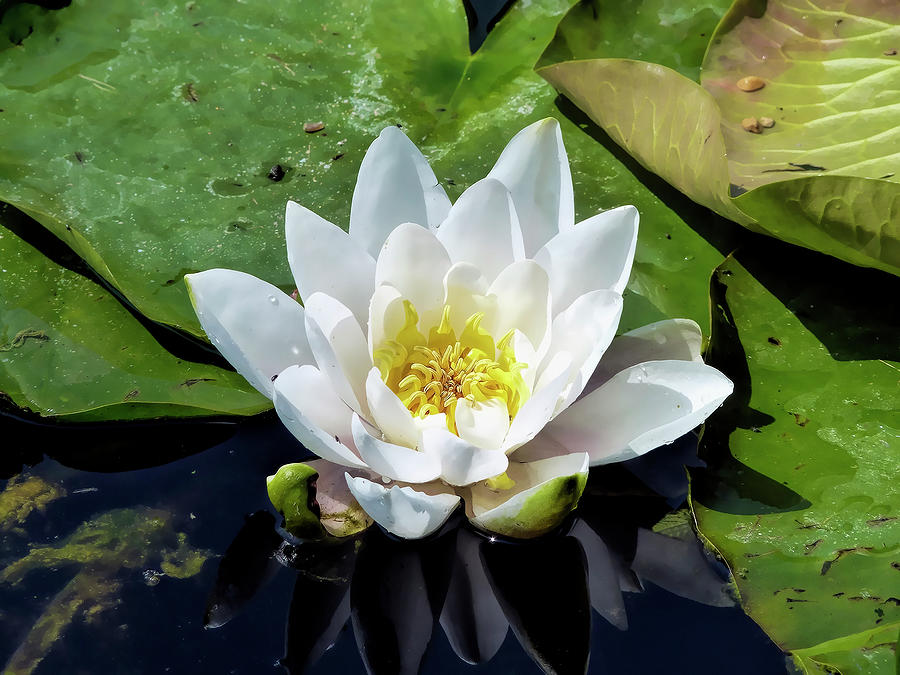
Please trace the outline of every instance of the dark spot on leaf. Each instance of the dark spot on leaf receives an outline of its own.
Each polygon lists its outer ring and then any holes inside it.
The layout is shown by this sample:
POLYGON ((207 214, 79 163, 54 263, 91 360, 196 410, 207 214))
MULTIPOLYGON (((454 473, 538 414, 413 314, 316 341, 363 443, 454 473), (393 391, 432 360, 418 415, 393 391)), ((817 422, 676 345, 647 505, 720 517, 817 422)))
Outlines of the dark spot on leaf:
POLYGON ((824 561, 820 573, 821 575, 825 575, 835 563, 839 561, 845 554, 860 551, 871 551, 872 547, 855 547, 851 548, 839 549, 833 559, 824 561))
POLYGON ((837 598, 843 597, 842 596, 846 593, 842 592, 834 593, 832 597, 837 598))
MULTIPOLYGON (((888 173, 890 174, 886 174, 883 176, 879 178, 881 179, 885 179, 893 177, 896 174, 892 173, 888 173)), ((1 110, 0 110, 1 113, 3 111, 1 110)))
POLYGON ((805 427, 810 421, 810 419, 797 413, 790 413, 795 419, 796 424, 801 427, 805 427))
POLYGON ((801 523, 799 520, 795 519, 795 521, 798 525, 798 529, 804 530, 805 529, 820 529, 820 525, 816 523, 801 523))
POLYGON ((125 394, 122 401, 129 401, 135 398, 140 395, 140 389, 134 389, 125 394))
POLYGON ((197 93, 194 87, 193 83, 186 83, 182 88, 182 97, 186 100, 190 102, 198 102, 199 98, 197 93))
POLYGON ((898 50, 895 48, 891 48, 884 51, 883 54, 887 56, 893 56, 897 54, 898 50))
POLYGON ((775 346, 782 346, 782 343, 778 338, 770 336, 767 339, 769 343, 775 346))
POLYGON ((771 169, 763 170, 762 173, 777 172, 794 172, 817 171, 826 171, 827 169, 821 166, 809 164, 788 162, 788 165, 793 168, 777 169, 771 169))
POLYGON ((283 167, 279 164, 274 164, 270 169, 267 175, 268 178, 274 182, 279 182, 283 179, 285 175, 285 171, 283 167))
POLYGON ((670 233, 666 233, 666 235, 665 235, 667 240, 671 240, 672 238, 670 233))
POLYGON ((198 27, 202 25, 203 24, 202 20, 201 22, 197 22, 192 24, 192 27, 198 27))
POLYGON ((213 378, 191 378, 182 382, 179 386, 187 388, 201 382, 211 382, 216 380, 213 378))
POLYGON ((897 520, 897 517, 890 517, 886 516, 868 520, 866 522, 868 526, 874 527, 882 525, 887 522, 897 520))
POLYGON ((84 164, 84 154, 79 151, 75 151, 74 156, 76 160, 79 164, 84 164))
POLYGON ((785 599, 787 603, 809 602, 811 602, 810 600, 795 598, 791 598, 789 597, 785 599))
POLYGON ((338 153, 332 157, 332 160, 335 161, 341 159, 344 155, 344 153, 338 153))

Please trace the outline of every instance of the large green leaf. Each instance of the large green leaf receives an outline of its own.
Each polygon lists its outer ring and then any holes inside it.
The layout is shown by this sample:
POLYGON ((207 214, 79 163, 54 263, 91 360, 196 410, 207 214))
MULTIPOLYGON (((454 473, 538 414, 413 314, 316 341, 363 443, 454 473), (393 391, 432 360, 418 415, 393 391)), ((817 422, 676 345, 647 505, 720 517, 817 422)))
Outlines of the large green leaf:
POLYGON ((896 296, 900 283, 875 272, 858 270, 811 254, 801 255, 772 246, 741 258, 750 270, 731 258, 718 269, 712 281, 714 326, 708 359, 736 382, 736 392, 707 424, 701 443, 701 454, 710 468, 692 471, 692 506, 700 532, 721 554, 734 573, 744 608, 784 650, 794 652, 808 672, 819 672, 815 663, 832 665, 845 674, 893 672, 893 647, 900 624, 900 415, 896 405, 898 393, 897 307, 884 305, 878 298, 896 296))
MULTIPOLYGON (((26 211, 57 234, 150 318, 201 333, 180 280, 185 272, 214 267, 240 268, 286 288, 292 286, 283 251, 282 222, 285 201, 293 198, 343 226, 348 220, 350 197, 363 151, 384 125, 398 123, 425 150, 452 197, 486 173, 511 134, 532 121, 554 113, 551 90, 531 69, 572 0, 546 0, 513 6, 474 56, 468 53, 465 14, 458 0, 410 4, 397 0, 249 4, 218 0, 172 4, 158 0, 98 4, 80 0, 54 14, 20 6, 10 11, 8 22, 34 28, 18 45, 5 49, 0 66, 4 112, 0 116, 0 197, 26 211), (277 162, 288 170, 281 183, 268 180, 267 171, 277 162), (308 121, 324 121, 324 132, 305 135, 301 126, 308 121)), ((580 217, 624 203, 634 203, 642 213, 641 235, 623 329, 665 316, 687 316, 707 325, 705 277, 722 257, 641 184, 619 161, 573 123, 565 122, 564 135, 571 157, 580 217)))
POLYGON ((731 4, 731 0, 704 0, 688 3, 683 0, 621 0, 617 2, 597 0, 580 0, 560 23, 553 40, 542 55, 536 67, 574 60, 597 58, 629 58, 664 65, 695 81, 700 81, 700 68, 709 40, 721 18, 731 4))
MULTIPOLYGON (((699 203, 754 230, 853 262, 900 274, 900 219, 896 218, 900 189, 896 173, 898 128, 894 121, 900 108, 900 67, 892 45, 900 40, 900 3, 861 2, 853 6, 858 15, 846 13, 843 2, 826 1, 820 8, 799 0, 737 1, 716 30, 703 63, 701 88, 690 78, 694 73, 663 52, 660 64, 610 56, 647 58, 645 50, 614 48, 594 37, 617 29, 615 10, 599 9, 596 20, 564 21, 538 72, 590 116, 638 161, 699 203), (776 124, 756 135, 741 128, 744 118, 769 116, 776 124), (741 91, 736 82, 750 76, 761 77, 766 86, 753 92, 741 91), (576 60, 565 60, 567 44, 577 44, 576 60)), ((686 59, 696 52, 688 41, 678 53, 686 59)))
MULTIPOLYGON (((0 395, 43 415, 80 416, 84 419, 130 419, 152 416, 189 416, 223 414, 254 414, 271 405, 241 377, 222 368, 180 359, 168 352, 110 293, 89 279, 50 260, 4 226, 0 229, 0 395)), ((5 206, 0 211, 0 225, 37 226, 5 206)))
POLYGON ((731 182, 742 190, 777 181, 798 172, 900 180, 895 169, 900 157, 900 59, 895 51, 900 41, 900 3, 877 0, 817 0, 769 0, 761 13, 758 0, 738 0, 713 37, 702 67, 702 86, 713 96, 721 113, 731 182), (776 125, 760 134, 746 132, 740 122, 747 117, 771 117, 776 125), (749 92, 741 90, 736 82, 749 75, 763 79, 765 87, 749 92))

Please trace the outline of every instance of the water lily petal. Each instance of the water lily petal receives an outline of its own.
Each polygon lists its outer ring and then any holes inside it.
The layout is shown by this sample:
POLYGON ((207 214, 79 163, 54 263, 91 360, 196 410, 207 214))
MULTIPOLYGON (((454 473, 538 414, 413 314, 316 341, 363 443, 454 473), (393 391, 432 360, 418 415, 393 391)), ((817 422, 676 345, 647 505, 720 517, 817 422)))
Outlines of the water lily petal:
POLYGON ((573 380, 561 407, 567 407, 581 392, 607 348, 613 340, 622 311, 622 298, 618 293, 608 290, 597 290, 585 294, 576 299, 572 304, 554 318, 552 324, 552 340, 545 360, 550 361, 556 354, 565 353, 570 356, 573 366, 573 380))
POLYGON ((530 441, 541 431, 554 414, 563 391, 571 379, 571 359, 566 353, 560 353, 555 361, 554 367, 558 366, 555 377, 534 390, 531 396, 520 409, 510 424, 510 428, 502 447, 504 453, 509 454, 530 441))
POLYGON ((503 269, 488 289, 488 294, 496 296, 497 301, 496 310, 484 318, 483 325, 497 340, 501 339, 511 329, 520 329, 533 345, 540 345, 548 334, 550 326, 550 308, 549 279, 545 270, 533 260, 521 260, 513 263, 503 269))
POLYGON ((289 201, 286 208, 285 221, 288 261, 300 295, 304 300, 316 292, 322 292, 335 298, 353 312, 361 326, 365 326, 368 316, 369 304, 374 288, 375 260, 359 243, 340 228, 295 202, 289 201))
POLYGON ((558 232, 570 230, 574 224, 574 197, 570 170, 559 125, 555 119, 548 118, 532 124, 515 135, 504 149, 488 176, 502 182, 511 192, 520 223, 526 255, 530 257, 558 232))
POLYGON ((375 437, 366 430, 358 416, 354 413, 351 426, 354 440, 362 458, 373 472, 390 479, 413 483, 427 483, 439 477, 441 473, 441 463, 439 458, 434 455, 384 441, 375 437))
POLYGON ((367 468, 367 466, 348 445, 353 445, 351 426, 352 412, 333 390, 329 379, 318 369, 309 365, 289 367, 278 376, 274 384, 274 403, 277 414, 288 429, 306 448, 320 457, 341 465, 357 468, 367 468))
POLYGON ((444 294, 443 279, 451 265, 449 255, 432 231, 412 223, 403 223, 391 232, 380 251, 376 264, 376 286, 388 285, 397 289, 401 295, 412 303, 419 315, 421 325, 429 325, 439 314, 444 294))
POLYGON ((464 486, 502 474, 508 466, 508 460, 506 454, 499 450, 482 448, 467 442, 445 429, 429 428, 422 431, 422 445, 425 453, 439 458, 441 465, 441 479, 452 486, 464 486))
POLYGON ((409 222, 435 227, 445 218, 450 208, 450 202, 422 153, 397 127, 391 126, 384 129, 379 136, 370 146, 361 164, 352 199, 349 233, 373 258, 377 258, 383 244, 391 231, 402 223, 409 222))
POLYGON ((290 365, 312 363, 313 357, 305 333, 303 307, 275 286, 246 273, 224 269, 213 269, 185 276, 192 302, 202 327, 213 344, 241 375, 260 392, 271 399, 273 395, 272 378, 290 365))
POLYGON ((349 473, 355 476, 372 476, 366 469, 352 469, 348 472, 347 467, 322 459, 304 462, 320 474, 316 480, 316 502, 319 506, 321 523, 328 533, 336 537, 346 537, 359 533, 371 525, 373 521, 360 506, 349 490, 344 474, 349 473))
POLYGON ((377 286, 370 301, 367 339, 368 343, 369 353, 374 353, 375 346, 381 344, 386 338, 394 338, 404 325, 406 316, 402 294, 391 286, 377 286))
POLYGON ((492 490, 482 482, 471 487, 471 503, 467 505, 467 512, 473 525, 487 531, 516 538, 533 538, 551 531, 575 508, 586 484, 589 467, 589 459, 587 453, 574 453, 524 464, 511 462, 506 473, 515 483, 515 487, 509 490, 492 490))
POLYGON ((623 206, 596 215, 578 224, 570 231, 562 232, 549 241, 534 257, 548 272, 550 279, 550 289, 554 305, 553 311, 556 315, 582 294, 599 289, 609 289, 622 294, 630 274, 636 245, 639 216, 637 209, 632 206, 623 206))
POLYGON ((366 392, 371 415, 376 425, 383 433, 388 441, 414 449, 418 443, 419 432, 411 413, 403 404, 394 392, 389 389, 382 379, 377 368, 372 368, 369 373, 366 380, 366 392))
POLYGON ((592 465, 622 461, 638 456, 675 439, 702 423, 733 390, 733 383, 716 369, 701 363, 686 361, 653 361, 633 366, 617 374, 603 385, 570 406, 545 427, 543 433, 573 452, 589 452, 592 465))
POLYGON ((583 393, 587 394, 606 382, 617 373, 631 366, 648 361, 663 360, 679 360, 701 362, 702 334, 699 324, 689 319, 671 319, 657 322, 632 330, 614 339, 593 372, 583 393))
POLYGON ((468 443, 482 448, 494 450, 500 447, 509 429, 510 421, 507 405, 502 399, 495 398, 484 401, 471 402, 466 399, 458 399, 455 411, 455 420, 458 436, 468 443))
POLYGON ((319 367, 329 378, 335 391, 348 405, 361 414, 368 416, 368 408, 366 404, 365 382, 368 372, 372 367, 372 360, 365 337, 359 324, 350 310, 335 299, 322 293, 315 293, 306 299, 306 331, 313 354, 319 367))
POLYGON ((443 305, 449 307, 449 317, 450 323, 457 336, 461 334, 468 319, 477 312, 482 312, 486 315, 492 315, 496 310, 497 301, 496 297, 487 295, 488 283, 486 279, 479 269, 470 263, 466 262, 457 262, 452 265, 444 277, 444 296, 443 305))
POLYGON ((418 539, 430 535, 442 526, 459 504, 460 498, 454 494, 441 493, 433 495, 418 491, 410 487, 393 486, 389 488, 361 477, 353 477, 346 473, 348 487, 364 510, 381 526, 396 536, 407 539, 418 539))
POLYGON ((478 268, 490 283, 501 270, 511 263, 524 258, 524 248, 520 226, 510 192, 503 183, 491 178, 486 178, 472 185, 458 199, 437 231, 437 236, 448 252, 453 263, 468 262, 478 268))

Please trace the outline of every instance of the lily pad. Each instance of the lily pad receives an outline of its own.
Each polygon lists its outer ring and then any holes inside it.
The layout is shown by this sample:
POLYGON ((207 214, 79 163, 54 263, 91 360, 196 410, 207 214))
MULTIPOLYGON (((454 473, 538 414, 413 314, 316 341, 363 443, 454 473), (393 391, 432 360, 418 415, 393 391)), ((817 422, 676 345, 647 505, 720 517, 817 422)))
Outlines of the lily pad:
MULTIPOLYGON (((702 87, 689 78, 693 72, 668 58, 664 65, 635 60, 646 55, 638 49, 623 58, 589 58, 624 54, 598 41, 591 52, 579 50, 578 59, 551 63, 564 52, 548 50, 538 72, 590 116, 643 165, 698 202, 747 227, 858 264, 900 274, 900 223, 895 216, 900 197, 900 178, 895 172, 898 133, 894 119, 900 106, 900 76, 894 44, 900 42, 900 4, 865 2, 854 5, 856 14, 849 14, 842 3, 828 1, 815 6, 795 0, 774 0, 764 3, 737 0, 718 26, 702 63, 702 87)), ((610 31, 601 11, 596 22, 565 22, 560 26, 579 38, 558 35, 555 42, 589 43, 583 33, 610 31)))
MULTIPOLYGON (((149 318, 201 334, 180 278, 188 272, 215 267, 242 269, 291 290, 282 234, 284 205, 292 198, 337 223, 346 224, 356 173, 366 147, 383 127, 397 122, 426 153, 453 198, 486 173, 505 142, 524 125, 555 112, 551 90, 531 70, 571 0, 513 5, 475 55, 468 52, 465 12, 457 0, 411 5, 399 0, 339 1, 305 12, 283 2, 260 6, 214 0, 173 4, 161 2, 98 4, 77 0, 70 7, 51 13, 27 6, 12 8, 6 21, 34 29, 16 45, 6 47, 0 73, 4 103, 0 131, 8 141, 0 153, 0 197, 20 208, 58 235, 149 318), (304 122, 324 122, 320 132, 304 133, 304 122), (276 163, 286 172, 279 182, 267 177, 276 163), (14 133, 27 125, 32 134, 14 133)), ((706 324, 705 277, 722 257, 577 125, 565 123, 564 135, 572 162, 580 218, 625 203, 635 203, 643 217, 631 288, 637 298, 626 311, 624 330, 665 316, 685 316, 706 324)))
POLYGON ((898 362, 895 341, 897 310, 866 299, 874 284, 887 280, 886 293, 897 293, 897 281, 809 254, 784 253, 783 247, 769 247, 765 259, 759 250, 741 258, 750 269, 730 257, 712 278, 714 326, 708 359, 736 382, 736 394, 708 421, 699 447, 709 469, 692 469, 691 504, 700 533, 724 558, 734 574, 743 607, 785 651, 792 652, 808 673, 827 665, 845 674, 893 672, 893 660, 885 656, 896 637, 900 613, 900 496, 896 479, 900 472, 900 415, 897 409, 898 362), (840 278, 839 287, 823 282, 840 278))
MULTIPOLYGON (((164 415, 170 417, 227 414, 253 414, 265 409, 271 404, 235 373, 215 366, 180 359, 168 352, 114 296, 93 281, 49 259, 4 226, 0 229, 0 394, 22 407, 47 416, 89 415, 93 419, 133 419, 137 417, 164 415)), ((38 226, 6 207, 0 211, 0 225, 38 226)))

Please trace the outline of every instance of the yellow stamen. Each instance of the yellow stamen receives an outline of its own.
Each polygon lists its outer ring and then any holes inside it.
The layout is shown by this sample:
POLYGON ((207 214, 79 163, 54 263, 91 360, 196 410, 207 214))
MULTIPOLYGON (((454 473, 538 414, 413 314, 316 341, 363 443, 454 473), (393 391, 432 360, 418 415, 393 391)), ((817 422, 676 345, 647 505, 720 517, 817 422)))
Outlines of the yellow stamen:
POLYGON ((387 339, 374 349, 373 357, 383 379, 413 415, 421 418, 445 412, 449 431, 457 433, 455 412, 458 400, 465 398, 471 405, 497 398, 506 404, 511 420, 530 394, 520 373, 527 365, 516 361, 512 346, 513 331, 508 332, 496 345, 491 335, 480 326, 485 314, 478 312, 468 318, 458 339, 451 325, 449 305, 443 308, 439 325, 430 329, 427 340, 418 326, 418 316, 411 303, 405 301, 405 322, 394 338, 387 339))

